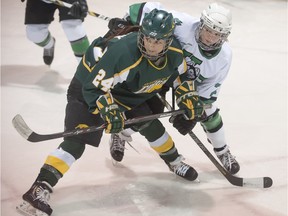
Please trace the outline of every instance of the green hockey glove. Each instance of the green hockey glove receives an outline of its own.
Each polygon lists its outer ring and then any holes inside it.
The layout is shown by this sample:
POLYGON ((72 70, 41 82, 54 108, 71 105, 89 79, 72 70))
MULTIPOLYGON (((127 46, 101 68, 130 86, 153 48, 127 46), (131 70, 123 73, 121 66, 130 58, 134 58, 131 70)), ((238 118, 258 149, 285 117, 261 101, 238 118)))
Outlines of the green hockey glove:
POLYGON ((176 100, 178 107, 186 110, 185 117, 186 115, 187 120, 189 120, 196 119, 201 117, 204 111, 203 107, 204 103, 199 99, 198 94, 195 90, 194 85, 192 81, 185 81, 179 86, 178 87, 175 92, 176 100))
POLYGON ((118 133, 123 130, 124 126, 124 119, 123 115, 120 111, 119 107, 118 106, 114 101, 112 95, 109 93, 104 94, 106 95, 102 95, 97 99, 96 103, 97 105, 102 118, 107 124, 107 126, 105 130, 106 133, 118 133))

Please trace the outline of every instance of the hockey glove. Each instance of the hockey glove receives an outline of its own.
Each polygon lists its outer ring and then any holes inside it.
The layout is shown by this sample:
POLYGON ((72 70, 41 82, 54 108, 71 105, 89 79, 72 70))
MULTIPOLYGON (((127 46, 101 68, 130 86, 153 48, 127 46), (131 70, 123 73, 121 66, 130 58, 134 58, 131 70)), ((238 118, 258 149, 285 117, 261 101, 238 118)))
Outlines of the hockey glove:
POLYGON ((196 126, 197 122, 195 119, 191 120, 186 120, 183 115, 178 115, 175 117, 171 117, 170 120, 172 120, 173 124, 173 128, 174 126, 178 131, 180 134, 185 135, 191 131, 192 131, 195 126, 196 126))
POLYGON ((132 24, 130 22, 120 18, 113 18, 109 21, 108 26, 108 28, 111 29, 115 29, 120 28, 124 29, 124 27, 131 26, 132 24))
POLYGON ((113 37, 127 34, 131 32, 135 32, 139 30, 139 26, 135 25, 134 25, 130 22, 123 19, 117 18, 113 18, 109 21, 108 26, 109 30, 104 36, 104 38, 108 39, 113 38, 113 37))
POLYGON ((118 133, 123 130, 124 124, 124 119, 123 115, 120 111, 118 106, 114 101, 112 95, 109 93, 104 94, 106 95, 102 95, 97 99, 96 103, 97 105, 102 118, 107 124, 107 126, 105 130, 106 133, 118 133))
POLYGON ((86 0, 79 0, 77 1, 72 4, 72 6, 69 11, 68 14, 75 17, 76 18, 80 19, 84 19, 87 15, 88 11, 88 6, 86 2, 86 0))
POLYGON ((189 120, 196 119, 201 117, 204 111, 203 105, 204 105, 202 101, 199 99, 198 94, 194 89, 194 85, 192 81, 185 81, 179 86, 178 87, 175 92, 176 100, 177 104, 179 108, 185 109, 185 115, 188 121, 189 120))

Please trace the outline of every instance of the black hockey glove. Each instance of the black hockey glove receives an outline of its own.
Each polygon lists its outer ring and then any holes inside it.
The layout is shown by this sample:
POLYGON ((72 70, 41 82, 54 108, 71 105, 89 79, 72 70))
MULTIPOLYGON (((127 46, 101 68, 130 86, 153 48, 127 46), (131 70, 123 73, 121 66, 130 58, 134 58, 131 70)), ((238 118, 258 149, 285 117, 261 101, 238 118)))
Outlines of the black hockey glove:
POLYGON ((139 30, 139 26, 135 25, 135 26, 130 22, 120 18, 113 18, 109 21, 108 25, 109 31, 105 34, 104 38, 112 38, 116 36, 123 35, 127 34, 134 31, 138 31, 139 30))
POLYGON ((197 122, 198 121, 194 119, 192 120, 186 120, 183 115, 178 115, 175 117, 172 116, 169 121, 172 121, 173 123, 173 127, 175 127, 178 131, 180 134, 185 135, 191 131, 192 131, 195 126, 196 126, 197 122))
POLYGON ((87 16, 88 12, 88 4, 87 6, 86 0, 78 0, 72 4, 72 6, 69 11, 68 14, 75 17, 76 18, 83 19, 87 16))
POLYGON ((109 21, 108 26, 109 29, 122 28, 122 29, 126 26, 131 26, 132 24, 130 22, 120 18, 113 18, 109 21))

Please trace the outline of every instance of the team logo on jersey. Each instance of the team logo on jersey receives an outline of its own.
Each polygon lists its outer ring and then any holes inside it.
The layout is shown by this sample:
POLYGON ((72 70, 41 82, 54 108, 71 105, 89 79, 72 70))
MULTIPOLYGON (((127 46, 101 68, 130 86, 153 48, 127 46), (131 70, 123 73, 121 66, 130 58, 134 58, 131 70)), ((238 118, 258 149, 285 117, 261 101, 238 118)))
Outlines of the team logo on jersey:
POLYGON ((79 124, 74 128, 77 129, 81 129, 88 128, 88 125, 84 124, 79 124))
POLYGON ((169 78, 168 76, 167 78, 163 78, 158 80, 156 80, 152 82, 144 84, 142 88, 139 90, 133 93, 136 93, 134 94, 146 93, 150 93, 157 90, 161 89, 164 84, 166 83, 169 78))
POLYGON ((188 75, 187 75, 189 79, 194 80, 198 77, 200 73, 200 68, 196 66, 202 64, 202 60, 201 60, 197 58, 191 53, 184 49, 183 51, 185 58, 185 59, 187 63, 187 69, 188 75))

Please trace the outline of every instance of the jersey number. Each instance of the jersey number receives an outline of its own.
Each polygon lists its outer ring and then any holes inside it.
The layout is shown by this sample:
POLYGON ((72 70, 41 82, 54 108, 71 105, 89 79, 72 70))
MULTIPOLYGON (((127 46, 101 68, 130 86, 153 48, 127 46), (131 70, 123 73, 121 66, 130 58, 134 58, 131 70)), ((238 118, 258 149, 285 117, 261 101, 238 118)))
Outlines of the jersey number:
POLYGON ((102 68, 98 73, 96 77, 95 78, 92 83, 98 88, 105 92, 108 92, 112 85, 113 81, 113 77, 111 78, 105 79, 103 80, 104 76, 105 78, 106 73, 102 68))

